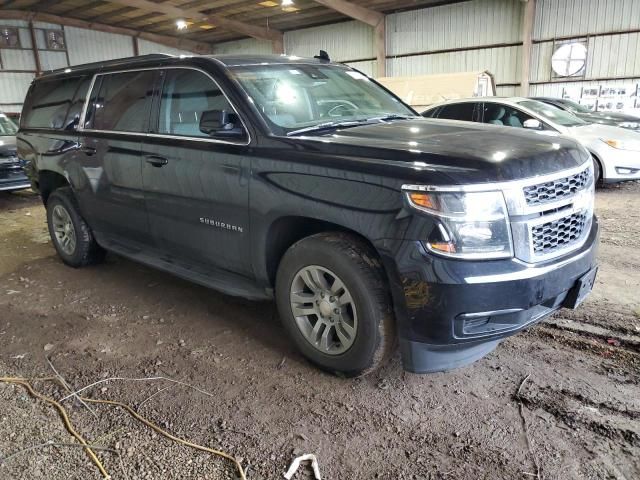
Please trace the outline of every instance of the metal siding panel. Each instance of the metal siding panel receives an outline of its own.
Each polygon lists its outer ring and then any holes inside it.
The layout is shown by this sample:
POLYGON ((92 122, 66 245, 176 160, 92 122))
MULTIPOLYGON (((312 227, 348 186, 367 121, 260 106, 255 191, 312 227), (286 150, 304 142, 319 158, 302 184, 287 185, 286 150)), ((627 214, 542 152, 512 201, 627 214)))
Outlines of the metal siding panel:
POLYGON ((40 51, 39 54, 40 58, 41 66, 43 70, 52 70, 62 68, 64 68, 68 66, 65 52, 49 51, 40 51))
POLYGON ((133 55, 133 46, 130 36, 121 35, 95 31, 73 27, 67 27, 65 30, 68 51, 71 65, 75 65, 97 61, 128 57, 133 55))
POLYGON ((30 48, 32 47, 32 43, 31 36, 28 28, 20 28, 19 31, 20 45, 24 48, 30 48))
POLYGON ((5 104, 22 104, 26 95, 28 89, 35 75, 30 73, 9 73, 0 71, 0 103, 5 104))
POLYGON ((139 54, 142 55, 156 53, 163 53, 176 56, 185 55, 193 55, 193 52, 188 51, 175 48, 167 46, 143 39, 138 39, 138 46, 139 54))
POLYGON ((521 46, 502 47, 415 56, 394 58, 387 60, 388 69, 387 76, 404 76, 464 72, 487 70, 494 75, 495 83, 519 83, 520 64, 519 59, 521 46))
POLYGON ((534 39, 549 39, 567 36, 583 36, 589 34, 634 29, 640 29, 640 2, 636 0, 538 0, 536 10, 536 19, 533 33, 534 39))
POLYGON ((375 78, 377 69, 377 61, 364 61, 360 62, 352 62, 348 63, 348 65, 361 71, 365 74, 371 77, 375 78))
POLYGON ((35 71, 36 67, 32 50, 2 49, 0 54, 2 55, 2 64, 4 70, 31 70, 35 71))
POLYGON ((350 21, 341 23, 292 31, 285 32, 284 36, 285 44, 285 52, 289 55, 294 55, 304 57, 314 57, 321 49, 328 52, 332 60, 339 61, 355 60, 374 57, 374 32, 373 28, 361 22, 350 21))
POLYGON ((61 30, 63 26, 56 24, 41 22, 33 22, 34 28, 44 29, 59 30, 61 30))
POLYGON ((269 54, 273 53, 272 44, 268 41, 263 41, 251 38, 249 39, 245 39, 234 41, 219 43, 214 46, 214 54, 269 54))
POLYGON ((387 16, 387 46, 389 55, 486 45, 493 44, 519 42, 522 11, 522 2, 510 0, 477 0, 473 1, 398 13, 387 16))

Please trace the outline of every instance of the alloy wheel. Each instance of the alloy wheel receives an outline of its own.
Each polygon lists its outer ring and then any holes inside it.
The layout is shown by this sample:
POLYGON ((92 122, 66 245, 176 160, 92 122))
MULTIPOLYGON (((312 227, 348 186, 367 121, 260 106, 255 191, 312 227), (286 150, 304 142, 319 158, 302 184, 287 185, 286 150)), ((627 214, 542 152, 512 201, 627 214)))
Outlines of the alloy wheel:
POLYGON ((295 275, 291 285, 290 294, 290 305, 299 330, 307 341, 314 347, 321 352, 328 355, 338 355, 344 353, 353 345, 357 333, 358 321, 356 308, 351 294, 344 283, 335 273, 324 267, 313 265, 303 268, 295 275))

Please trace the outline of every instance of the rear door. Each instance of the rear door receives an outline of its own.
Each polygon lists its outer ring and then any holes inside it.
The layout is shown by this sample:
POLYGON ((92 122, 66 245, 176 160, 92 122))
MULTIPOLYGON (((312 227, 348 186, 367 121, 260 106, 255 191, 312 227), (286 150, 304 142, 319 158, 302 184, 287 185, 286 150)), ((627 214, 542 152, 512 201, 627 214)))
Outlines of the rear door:
POLYGON ((85 116, 84 127, 79 133, 80 154, 84 178, 84 187, 80 193, 82 203, 87 211, 87 216, 98 236, 106 241, 133 246, 143 246, 152 244, 150 235, 142 185, 142 168, 141 145, 148 126, 154 82, 157 74, 155 70, 134 71, 99 74, 95 76, 85 116))
POLYGON ((162 71, 161 92, 154 103, 151 131, 143 146, 143 173, 145 193, 151 231, 157 246, 171 258, 205 270, 220 269, 245 275, 252 275, 249 239, 249 218, 248 213, 250 160, 247 154, 249 137, 235 110, 217 83, 208 73, 192 68, 169 68, 162 71), (236 116, 239 129, 234 135, 204 133, 199 126, 204 112, 224 111, 236 116))

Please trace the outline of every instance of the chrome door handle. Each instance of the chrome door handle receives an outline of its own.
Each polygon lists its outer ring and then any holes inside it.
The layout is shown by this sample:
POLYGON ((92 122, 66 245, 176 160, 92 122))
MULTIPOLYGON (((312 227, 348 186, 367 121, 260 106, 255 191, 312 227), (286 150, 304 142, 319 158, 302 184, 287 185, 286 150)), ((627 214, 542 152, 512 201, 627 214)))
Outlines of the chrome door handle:
POLYGON ((164 157, 156 156, 146 156, 145 158, 146 162, 150 164, 155 167, 162 167, 168 164, 168 159, 164 157))
POLYGON ((81 145, 80 148, 81 151, 88 156, 90 156, 95 155, 97 151, 96 148, 85 145, 81 145))

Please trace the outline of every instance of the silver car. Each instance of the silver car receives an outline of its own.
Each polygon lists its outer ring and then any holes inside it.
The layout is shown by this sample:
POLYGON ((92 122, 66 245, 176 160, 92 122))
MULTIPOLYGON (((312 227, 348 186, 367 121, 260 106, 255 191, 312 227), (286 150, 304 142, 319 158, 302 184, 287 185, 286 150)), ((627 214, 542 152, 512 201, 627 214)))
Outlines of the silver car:
POLYGON ((563 135, 574 139, 583 145, 591 154, 594 160, 595 173, 601 181, 609 183, 631 180, 640 180, 640 133, 612 126, 587 123, 571 113, 533 99, 518 97, 504 98, 490 97, 478 98, 453 100, 433 105, 421 114, 425 117, 476 122, 534 130, 546 135, 563 135))

